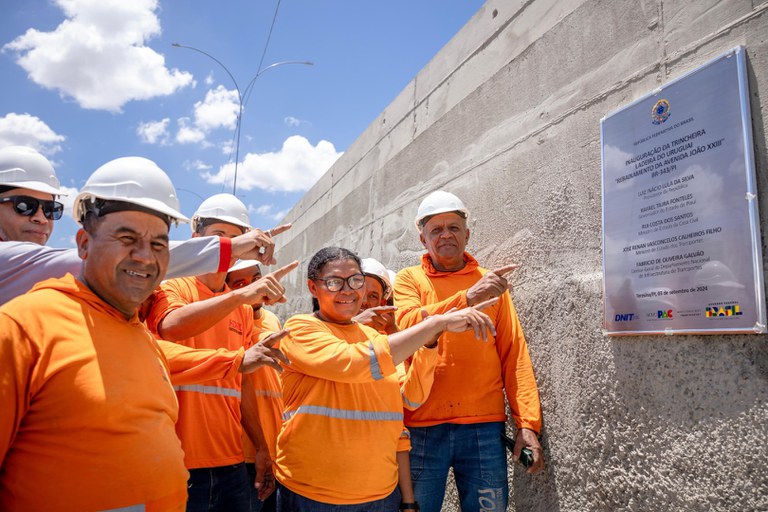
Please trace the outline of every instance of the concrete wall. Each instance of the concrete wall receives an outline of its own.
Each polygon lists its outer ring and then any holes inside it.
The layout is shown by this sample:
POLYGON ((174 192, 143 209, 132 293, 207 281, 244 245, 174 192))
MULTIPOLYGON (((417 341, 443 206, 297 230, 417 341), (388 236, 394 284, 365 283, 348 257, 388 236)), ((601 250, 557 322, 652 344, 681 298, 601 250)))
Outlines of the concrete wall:
MULTIPOLYGON (((321 246, 340 245, 377 258, 394 270, 416 263, 422 251, 412 221, 419 201, 431 190, 444 188, 461 196, 472 212, 470 250, 486 268, 514 261, 523 266, 512 275, 514 300, 526 332, 542 398, 545 425, 542 438, 548 463, 546 473, 531 477, 516 468, 511 474, 511 509, 543 511, 684 510, 768 510, 768 349, 766 335, 613 338, 602 335, 601 205, 599 121, 601 117, 740 43, 747 49, 757 169, 763 226, 768 214, 768 164, 765 129, 768 103, 768 3, 757 0, 490 0, 372 124, 287 216, 296 226, 281 239, 280 261, 302 258, 302 270, 289 278, 291 301, 277 311, 283 316, 310 308, 305 285, 307 260, 321 246)), ((454 496, 448 496, 446 510, 456 510, 454 496)))

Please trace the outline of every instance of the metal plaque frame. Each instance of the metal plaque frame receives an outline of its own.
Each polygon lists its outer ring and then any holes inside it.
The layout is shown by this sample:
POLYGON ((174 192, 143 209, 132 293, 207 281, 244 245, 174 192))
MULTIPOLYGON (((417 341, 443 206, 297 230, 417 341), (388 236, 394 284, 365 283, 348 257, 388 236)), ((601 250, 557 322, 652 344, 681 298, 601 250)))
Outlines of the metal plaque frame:
POLYGON ((607 335, 766 333, 766 322, 762 254, 745 49, 738 46, 601 119, 603 286, 604 326, 607 335))

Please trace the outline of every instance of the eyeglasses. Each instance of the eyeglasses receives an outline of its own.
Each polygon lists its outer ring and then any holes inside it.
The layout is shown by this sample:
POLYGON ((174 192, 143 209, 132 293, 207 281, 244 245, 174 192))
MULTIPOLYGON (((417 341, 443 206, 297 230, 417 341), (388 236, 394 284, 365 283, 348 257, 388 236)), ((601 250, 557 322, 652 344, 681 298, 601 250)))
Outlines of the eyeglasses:
POLYGON ((25 216, 32 217, 41 205, 43 213, 46 219, 53 220, 59 220, 62 216, 64 208, 63 204, 57 201, 49 200, 41 200, 33 197, 21 195, 0 198, 0 203, 12 202, 16 213, 25 216))
POLYGON ((313 279, 316 281, 320 281, 324 282, 326 288, 331 292, 337 292, 341 290, 346 282, 350 289, 355 290, 362 288, 365 284, 365 276, 362 274, 355 274, 345 278, 339 277, 319 278, 313 279))

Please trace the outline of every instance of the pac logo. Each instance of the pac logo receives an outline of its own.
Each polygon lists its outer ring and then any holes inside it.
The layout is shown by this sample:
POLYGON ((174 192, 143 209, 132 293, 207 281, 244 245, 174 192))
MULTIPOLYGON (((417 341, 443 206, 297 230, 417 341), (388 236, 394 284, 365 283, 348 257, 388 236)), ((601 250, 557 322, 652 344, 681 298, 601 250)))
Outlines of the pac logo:
POLYGON ((711 306, 707 306, 705 310, 706 317, 710 318, 713 317, 734 316, 738 316, 742 315, 739 304, 731 304, 729 305, 711 306))
POLYGON ((670 114, 670 103, 665 99, 659 99, 655 104, 652 109, 652 123, 655 125, 659 125, 665 122, 669 118, 670 114))
POLYGON ((673 311, 674 310, 671 309, 664 311, 663 310, 659 310, 657 314, 657 318, 662 319, 673 319, 673 311))
POLYGON ((619 322, 632 321, 635 317, 634 313, 630 313, 626 314, 616 314, 614 320, 615 322, 619 322))

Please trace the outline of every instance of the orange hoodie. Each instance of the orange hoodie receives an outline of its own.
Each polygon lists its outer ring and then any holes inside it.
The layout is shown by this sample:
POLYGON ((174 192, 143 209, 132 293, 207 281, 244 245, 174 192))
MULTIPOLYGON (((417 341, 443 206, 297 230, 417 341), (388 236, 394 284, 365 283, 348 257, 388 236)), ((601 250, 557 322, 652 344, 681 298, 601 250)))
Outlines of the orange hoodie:
POLYGON ((174 426, 179 408, 170 382, 192 383, 233 373, 239 365, 242 353, 209 351, 218 363, 204 357, 198 373, 193 352, 180 353, 176 362, 171 365, 146 327, 135 316, 129 320, 70 274, 63 278, 47 280, 0 308, 0 433, 0 510, 48 510, 61 506, 71 510, 102 510, 144 505, 146 511, 185 510, 187 473, 183 463, 183 454, 174 426))
MULTIPOLYGON (((516 426, 539 432, 541 427, 541 412, 538 392, 524 335, 509 294, 505 291, 498 304, 483 311, 494 321, 497 334, 486 343, 476 340, 472 331, 442 334, 439 345, 439 358, 430 395, 422 406, 412 411, 406 410, 405 425, 420 427, 446 423, 467 424, 505 420, 504 389, 508 399, 516 426)), ((426 309, 429 314, 442 314, 453 308, 467 307, 466 290, 475 284, 488 271, 480 267, 473 257, 465 252, 465 268, 455 272, 441 272, 435 269, 427 253, 422 256, 422 265, 402 269, 395 278, 394 298, 397 308, 396 317, 399 329, 405 329, 421 321, 421 309, 426 309)))

